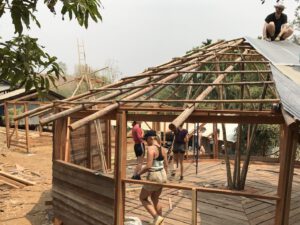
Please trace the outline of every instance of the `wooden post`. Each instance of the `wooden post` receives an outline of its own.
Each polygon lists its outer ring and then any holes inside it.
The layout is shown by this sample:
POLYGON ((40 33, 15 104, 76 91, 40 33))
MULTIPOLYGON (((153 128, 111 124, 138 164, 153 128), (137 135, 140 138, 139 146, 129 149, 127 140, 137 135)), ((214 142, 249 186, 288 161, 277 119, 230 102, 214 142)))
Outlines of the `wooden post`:
POLYGON ((297 146, 298 130, 292 127, 292 125, 288 126, 284 124, 281 126, 280 147, 280 168, 279 177, 278 188, 277 192, 281 199, 277 201, 276 207, 276 211, 275 224, 278 225, 285 225, 289 224, 289 217, 291 194, 294 169, 294 163, 297 146))
POLYGON ((115 166, 115 202, 114 225, 124 225, 125 207, 125 183, 121 180, 126 178, 126 168, 127 146, 127 127, 126 112, 124 111, 121 113, 117 113, 116 128, 116 135, 115 166))
POLYGON ((111 121, 109 120, 107 120, 105 124, 106 128, 106 145, 105 158, 107 166, 107 169, 111 169, 111 121))
POLYGON ((166 141, 166 122, 164 122, 163 131, 163 136, 164 134, 163 139, 163 144, 165 147, 166 141))
POLYGON ((218 151, 219 153, 218 144, 218 136, 217 127, 217 123, 213 123, 213 137, 214 137, 213 139, 214 143, 213 147, 214 151, 214 159, 218 159, 218 151))
MULTIPOLYGON (((18 121, 16 120, 14 124, 15 126, 15 133, 17 140, 18 138, 18 121)), ((14 118, 17 114, 16 109, 16 104, 14 104, 14 118)))
MULTIPOLYGON (((29 139, 29 117, 27 117, 29 116, 25 117, 25 127, 26 141, 26 145, 27 153, 29 153, 29 148, 30 144, 29 139)), ((24 103, 24 112, 27 112, 28 110, 28 103, 24 103)))
POLYGON ((7 147, 10 148, 10 141, 9 137, 10 127, 9 115, 8 108, 8 104, 6 101, 4 104, 5 117, 6 131, 6 135, 7 147))
POLYGON ((197 225, 197 191, 194 187, 192 190, 192 225, 197 225))
MULTIPOLYGON (((91 144, 91 123, 87 123, 89 124, 85 125, 86 129, 86 141, 87 157, 87 168, 92 168, 92 161, 91 144)), ((95 124, 95 129, 97 129, 96 126, 95 124)), ((103 163, 102 161, 101 163, 103 163)), ((69 131, 69 128, 68 129, 69 131)))
POLYGON ((71 119, 69 116, 67 119, 66 135, 65 148, 64 161, 69 162, 70 160, 70 129, 69 127, 71 119))

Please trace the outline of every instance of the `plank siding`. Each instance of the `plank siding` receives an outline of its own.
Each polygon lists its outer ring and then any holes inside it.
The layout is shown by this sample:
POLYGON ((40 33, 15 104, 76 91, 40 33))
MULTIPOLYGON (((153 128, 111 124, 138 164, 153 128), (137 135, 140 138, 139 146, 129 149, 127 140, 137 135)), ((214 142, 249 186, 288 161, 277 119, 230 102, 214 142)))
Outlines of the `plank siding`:
POLYGON ((53 162, 53 187, 52 192, 54 213, 57 218, 63 221, 64 225, 109 225, 113 224, 114 206, 114 182, 113 178, 103 175, 95 175, 95 171, 59 160, 53 162))

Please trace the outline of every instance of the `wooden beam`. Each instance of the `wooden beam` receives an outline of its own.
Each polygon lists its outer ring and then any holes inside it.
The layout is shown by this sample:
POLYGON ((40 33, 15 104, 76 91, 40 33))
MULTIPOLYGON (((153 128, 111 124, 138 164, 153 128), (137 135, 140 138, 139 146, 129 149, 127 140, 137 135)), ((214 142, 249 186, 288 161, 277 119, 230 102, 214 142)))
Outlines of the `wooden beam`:
POLYGON ((271 200, 280 200, 279 196, 275 195, 270 195, 254 193, 253 192, 241 191, 230 190, 226 189, 210 188, 195 186, 179 184, 169 183, 165 183, 161 184, 159 183, 142 180, 123 179, 124 182, 127 183, 139 184, 141 185, 145 184, 149 185, 158 186, 165 188, 172 188, 182 190, 192 190, 194 189, 199 192, 209 193, 220 194, 235 196, 242 196, 248 198, 262 199, 271 200))
MULTIPOLYGON (((283 124, 284 122, 283 117, 279 115, 277 116, 258 116, 252 115, 254 116, 248 115, 191 115, 185 122, 197 123, 195 122, 206 123, 235 123, 248 124, 246 123, 253 124, 283 124)), ((128 114, 127 116, 128 120, 148 121, 157 122, 170 122, 177 118, 177 115, 157 115, 143 114, 145 115, 137 114, 128 114)))
POLYGON ((114 225, 119 225, 124 224, 124 220, 125 212, 124 214, 125 206, 125 184, 122 180, 126 178, 126 167, 127 145, 127 125, 126 112, 122 112, 117 114, 117 119, 116 126, 117 124, 115 142, 116 146, 115 155, 115 191, 115 205, 114 210, 115 208, 114 219, 114 225))
MULTIPOLYGON (((242 110, 244 111, 238 110, 230 110, 232 109, 220 110, 212 108, 210 109, 195 109, 194 113, 199 114, 204 113, 208 114, 209 113, 230 114, 253 115, 258 115, 256 116, 263 115, 279 115, 279 113, 275 113, 274 111, 270 110, 259 111, 255 110, 242 110)), ((168 107, 170 106, 164 107, 156 107, 152 105, 153 106, 143 106, 136 108, 135 108, 130 105, 119 106, 119 110, 132 111, 137 112, 141 111, 146 112, 152 111, 171 112, 182 112, 184 108, 180 107, 168 107)))
MULTIPOLYGON (((93 101, 72 102, 68 103, 70 104, 83 105, 82 107, 85 108, 84 105, 86 104, 104 104, 111 103, 115 104, 126 103, 192 103, 209 103, 213 104, 220 103, 280 103, 280 99, 236 99, 216 100, 193 100, 179 99, 159 100, 129 100, 123 99, 125 100, 113 100, 93 101)), ((45 120, 44 119, 42 123, 46 122, 47 123, 49 122, 45 120)))
POLYGON ((294 164, 297 146, 298 132, 298 128, 293 127, 294 124, 289 126, 285 124, 281 126, 280 147, 280 166, 278 186, 277 194, 281 197, 278 201, 277 199, 275 218, 275 225, 284 225, 289 224, 289 218, 291 195, 293 178, 294 170, 294 164))

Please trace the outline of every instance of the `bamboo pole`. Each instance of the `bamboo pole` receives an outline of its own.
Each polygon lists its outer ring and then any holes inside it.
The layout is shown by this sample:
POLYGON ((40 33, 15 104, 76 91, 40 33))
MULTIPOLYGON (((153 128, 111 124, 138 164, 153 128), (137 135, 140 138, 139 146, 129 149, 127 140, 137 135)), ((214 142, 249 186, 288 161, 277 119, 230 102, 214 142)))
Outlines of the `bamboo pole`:
MULTIPOLYGON (((196 104, 192 105, 191 105, 182 112, 169 126, 170 130, 174 130, 180 125, 192 114, 196 107, 196 104)), ((223 74, 220 74, 217 79, 215 79, 213 83, 219 83, 227 76, 226 72, 228 72, 234 69, 234 65, 230 65, 232 66, 227 67, 223 74)), ((212 86, 208 86, 196 99, 196 101, 202 100, 215 88, 212 86)), ((243 59, 240 57, 239 58, 235 60, 235 62, 239 62, 243 59)), ((247 52, 245 50, 243 54, 247 52)))

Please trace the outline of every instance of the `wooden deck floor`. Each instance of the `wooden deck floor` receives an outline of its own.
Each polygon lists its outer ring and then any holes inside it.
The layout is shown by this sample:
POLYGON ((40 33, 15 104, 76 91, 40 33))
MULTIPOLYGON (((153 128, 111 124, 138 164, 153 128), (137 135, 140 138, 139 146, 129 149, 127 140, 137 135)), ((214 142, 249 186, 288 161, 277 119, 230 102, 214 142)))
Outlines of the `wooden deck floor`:
MULTIPOLYGON (((265 225, 273 225, 275 213, 275 201, 252 199, 242 197, 198 192, 198 224, 205 225, 265 225)), ((166 218, 165 225, 182 225, 191 224, 192 213, 191 212, 191 192, 165 188, 161 196, 161 201, 163 205, 163 214, 166 218), (173 206, 170 210, 170 200, 173 206)), ((182 183, 207 187, 225 188, 226 182, 226 172, 225 165, 220 161, 202 160, 199 165, 198 175, 195 174, 195 163, 186 163, 185 179, 182 183)), ((249 170, 248 178, 246 186, 246 190, 263 194, 275 194, 277 189, 278 175, 279 168, 278 164, 251 164, 249 170)), ((152 219, 139 202, 139 190, 137 185, 127 185, 126 200, 126 216, 130 216, 139 217, 143 222, 143 224, 151 224, 152 219)), ((290 225, 300 224, 300 169, 295 168, 293 187, 290 216, 290 225)), ((179 183, 177 175, 170 183, 179 183)))

